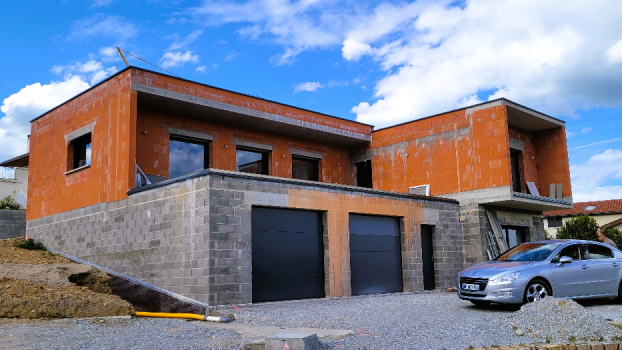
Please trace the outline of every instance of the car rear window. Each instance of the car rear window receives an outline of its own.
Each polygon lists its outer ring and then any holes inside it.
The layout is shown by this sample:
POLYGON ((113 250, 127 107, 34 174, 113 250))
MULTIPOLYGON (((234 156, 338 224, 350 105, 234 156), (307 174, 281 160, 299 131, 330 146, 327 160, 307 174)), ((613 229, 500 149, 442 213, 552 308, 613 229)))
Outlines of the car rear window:
POLYGON ((560 244, 540 243, 523 243, 513 248, 502 254, 494 260, 501 261, 542 261, 546 259, 560 244))

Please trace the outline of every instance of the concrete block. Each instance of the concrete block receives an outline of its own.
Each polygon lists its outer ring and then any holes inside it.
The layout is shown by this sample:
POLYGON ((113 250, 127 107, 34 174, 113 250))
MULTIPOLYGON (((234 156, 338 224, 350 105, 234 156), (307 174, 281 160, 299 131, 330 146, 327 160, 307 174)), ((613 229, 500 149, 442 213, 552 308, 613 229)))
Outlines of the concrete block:
POLYGON ((266 348, 265 341, 263 340, 257 340, 249 343, 245 344, 242 350, 265 350, 266 348))
POLYGON ((266 337, 265 346, 265 350, 283 350, 286 344, 290 350, 319 350, 319 342, 316 334, 281 333, 266 337))

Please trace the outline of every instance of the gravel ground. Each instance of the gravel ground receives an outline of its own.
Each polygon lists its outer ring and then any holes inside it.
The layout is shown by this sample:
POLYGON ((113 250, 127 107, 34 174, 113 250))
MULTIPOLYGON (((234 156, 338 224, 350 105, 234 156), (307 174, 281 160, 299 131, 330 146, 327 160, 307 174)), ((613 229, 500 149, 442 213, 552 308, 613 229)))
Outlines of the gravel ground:
MULTIPOLYGON (((234 322, 241 324, 264 326, 351 329, 357 334, 344 340, 321 339, 321 349, 466 349, 470 346, 477 347, 491 345, 529 344, 539 340, 530 335, 517 336, 511 325, 519 321, 519 307, 496 305, 483 308, 474 307, 470 302, 459 300, 454 293, 426 292, 333 299, 323 299, 259 304, 243 307, 241 312, 228 307, 217 310, 223 313, 235 313, 239 319, 234 322)), ((146 348, 169 349, 203 348, 210 349, 240 349, 243 344, 253 339, 240 337, 232 331, 200 328, 181 320, 153 319, 139 319, 128 320, 107 320, 103 323, 91 320, 40 320, 34 321, 0 320, 0 349, 40 348, 85 349, 131 349, 146 348)), ((609 301, 582 302, 587 310, 604 318, 622 321, 622 306, 609 301)), ((561 326, 567 328, 569 324, 562 322, 561 326)), ((576 312, 584 312, 577 306, 576 312)))

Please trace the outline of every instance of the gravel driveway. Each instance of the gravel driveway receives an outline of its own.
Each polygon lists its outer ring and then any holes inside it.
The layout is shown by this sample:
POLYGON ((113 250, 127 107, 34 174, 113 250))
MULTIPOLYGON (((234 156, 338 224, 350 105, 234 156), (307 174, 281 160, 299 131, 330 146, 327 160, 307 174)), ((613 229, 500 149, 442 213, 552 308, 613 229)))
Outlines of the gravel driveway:
MULTIPOLYGON (((350 329, 356 332, 345 340, 321 339, 321 347, 325 349, 460 349, 490 345, 506 345, 533 342, 526 337, 518 337, 508 325, 512 319, 512 314, 519 308, 496 305, 485 308, 475 308, 471 303, 457 299, 455 293, 427 292, 384 295, 335 299, 323 299, 259 304, 242 308, 242 312, 229 308, 218 310, 227 313, 237 313, 237 324, 283 327, 300 327, 350 329)), ((159 319, 99 320, 40 320, 34 321, 0 320, 0 348, 125 349, 153 348, 162 349, 237 349, 252 339, 241 337, 232 331, 211 328, 205 329, 181 320, 159 319)), ((582 302, 591 313, 615 320, 622 320, 622 306, 609 301, 582 302)))

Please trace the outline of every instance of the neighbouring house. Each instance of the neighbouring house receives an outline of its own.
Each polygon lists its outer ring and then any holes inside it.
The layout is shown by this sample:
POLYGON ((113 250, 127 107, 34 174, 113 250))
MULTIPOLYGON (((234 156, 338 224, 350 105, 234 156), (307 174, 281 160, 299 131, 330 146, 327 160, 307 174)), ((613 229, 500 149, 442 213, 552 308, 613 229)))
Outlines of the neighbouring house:
POLYGON ((622 229, 622 198, 615 200, 611 200, 584 202, 578 202, 574 203, 572 208, 567 209, 544 212, 546 230, 549 237, 556 237, 557 231, 563 224, 569 220, 582 214, 587 215, 595 219, 598 224, 602 229, 613 228, 622 229))
POLYGON ((379 130, 367 125, 130 66, 32 121, 27 234, 58 250, 213 305, 229 302, 242 303, 320 297, 333 297, 454 287, 456 273, 471 263, 488 259, 488 253, 509 245, 544 237, 542 211, 571 208, 571 188, 563 122, 512 102, 501 99, 379 130))
MULTIPOLYGON (((28 168, 29 158, 28 153, 5 161, 0 163, 0 200, 9 196, 25 209, 27 206, 28 168)), ((0 239, 24 237, 26 228, 26 213, 22 210, 0 210, 0 239)))

